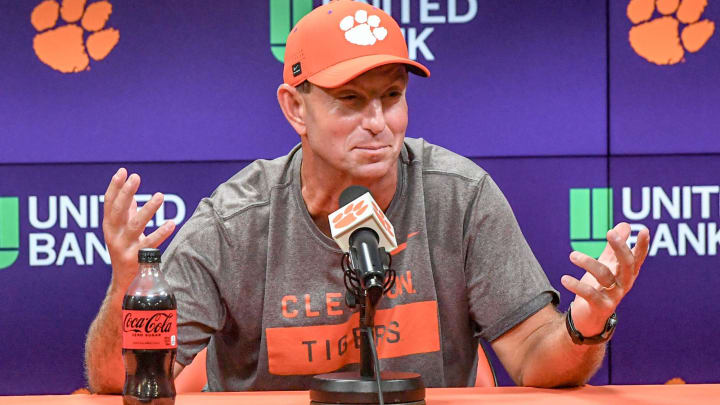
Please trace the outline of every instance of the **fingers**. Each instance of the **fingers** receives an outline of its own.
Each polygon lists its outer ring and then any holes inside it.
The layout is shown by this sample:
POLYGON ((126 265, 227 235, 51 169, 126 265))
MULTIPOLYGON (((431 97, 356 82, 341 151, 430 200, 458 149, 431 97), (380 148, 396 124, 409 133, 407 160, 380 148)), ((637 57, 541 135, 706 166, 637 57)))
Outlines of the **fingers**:
POLYGON ((149 235, 142 240, 140 248, 144 248, 148 247, 152 248, 156 248, 166 240, 172 233, 175 227, 174 221, 168 221, 149 235))
POLYGON ((624 222, 619 222, 613 229, 620 235, 621 239, 625 240, 629 237, 631 233, 631 229, 630 225, 624 222))
POLYGON ((570 259, 572 263, 584 269, 588 272, 593 275, 600 285, 605 287, 610 288, 616 283, 615 275, 610 270, 610 269, 601 263, 589 256, 580 252, 575 251, 570 254, 570 259))
POLYGON ((117 194, 110 208, 109 218, 110 224, 121 224, 127 222, 128 211, 140 184, 140 176, 132 173, 117 194))
POLYGON ((134 197, 131 201, 130 205, 128 208, 128 218, 131 218, 136 215, 138 211, 138 206, 137 201, 134 197))
POLYGON ((127 229, 127 237, 132 240, 137 239, 143 232, 148 223, 162 204, 164 199, 163 195, 160 193, 156 193, 152 197, 140 210, 137 210, 137 204, 134 199, 129 211, 135 214, 130 213, 127 229), (135 207, 133 211, 133 206, 135 207))
POLYGON ((621 233, 614 229, 607 232, 607 240, 613 250, 618 263, 615 276, 618 282, 621 286, 630 286, 632 283, 634 275, 635 263, 635 257, 626 243, 629 232, 626 235, 624 231, 621 233))
POLYGON ((564 287, 573 293, 585 299, 593 306, 607 305, 606 299, 606 295, 596 289, 587 283, 581 282, 572 276, 566 275, 561 276, 561 282, 564 287))
POLYGON ((634 275, 637 275, 648 254, 649 248, 650 238, 648 229, 642 229, 638 234, 636 243, 632 251, 635 261, 634 275))
POLYGON ((125 168, 120 168, 111 179, 105 194, 104 199, 104 217, 109 218, 110 214, 110 209, 115 199, 117 194, 122 187, 126 180, 127 172, 125 168))

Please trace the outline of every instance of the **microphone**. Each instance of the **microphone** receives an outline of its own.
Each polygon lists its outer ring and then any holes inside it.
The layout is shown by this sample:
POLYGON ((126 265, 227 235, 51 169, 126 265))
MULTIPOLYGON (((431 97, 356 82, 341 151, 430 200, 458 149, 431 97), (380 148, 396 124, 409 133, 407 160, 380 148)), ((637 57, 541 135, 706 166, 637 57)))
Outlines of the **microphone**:
POLYGON ((394 229, 372 197, 370 192, 367 188, 360 186, 350 186, 342 192, 339 201, 340 208, 329 216, 332 237, 345 253, 349 254, 351 262, 361 286, 367 293, 373 303, 377 303, 383 293, 385 273, 385 252, 395 249, 397 245, 394 229))
POLYGON ((332 237, 345 253, 342 258, 341 265, 347 290, 345 297, 348 307, 353 308, 359 307, 358 327, 362 331, 360 343, 360 372, 339 372, 314 376, 311 381, 310 392, 311 403, 362 404, 384 403, 385 394, 395 403, 425 403, 425 387, 419 374, 389 371, 381 371, 378 354, 375 345, 375 324, 374 319, 377 305, 382 297, 395 283, 396 273, 391 267, 391 255, 387 252, 397 247, 394 229, 372 197, 368 189, 360 186, 349 186, 340 196, 340 208, 329 216, 332 237), (371 385, 374 376, 375 386, 371 385))

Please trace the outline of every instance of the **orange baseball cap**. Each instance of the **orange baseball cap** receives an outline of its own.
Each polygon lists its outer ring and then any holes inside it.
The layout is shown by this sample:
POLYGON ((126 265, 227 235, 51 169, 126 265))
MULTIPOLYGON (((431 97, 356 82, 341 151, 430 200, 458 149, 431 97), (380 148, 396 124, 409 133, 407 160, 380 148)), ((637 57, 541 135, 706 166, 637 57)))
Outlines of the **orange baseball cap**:
POLYGON ((301 19, 291 31, 286 42, 283 77, 285 83, 295 87, 306 80, 318 86, 329 88, 339 87, 370 69, 387 64, 400 63, 407 65, 409 71, 424 77, 430 77, 430 71, 423 65, 408 58, 408 49, 401 31, 395 20, 381 9, 364 3, 347 0, 337 0, 316 8, 301 19))

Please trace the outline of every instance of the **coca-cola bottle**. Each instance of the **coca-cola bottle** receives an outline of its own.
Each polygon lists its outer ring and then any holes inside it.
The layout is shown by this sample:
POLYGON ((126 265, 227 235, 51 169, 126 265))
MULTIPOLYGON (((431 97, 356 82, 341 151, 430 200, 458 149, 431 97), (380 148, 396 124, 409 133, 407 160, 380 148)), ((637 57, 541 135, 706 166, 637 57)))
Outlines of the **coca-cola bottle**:
POLYGON ((177 318, 176 301, 160 269, 161 254, 159 249, 140 249, 138 254, 139 264, 139 273, 130 285, 123 300, 122 313, 123 342, 122 351, 126 374, 122 400, 125 405, 174 404, 176 394, 173 377, 173 370, 177 347, 177 318))

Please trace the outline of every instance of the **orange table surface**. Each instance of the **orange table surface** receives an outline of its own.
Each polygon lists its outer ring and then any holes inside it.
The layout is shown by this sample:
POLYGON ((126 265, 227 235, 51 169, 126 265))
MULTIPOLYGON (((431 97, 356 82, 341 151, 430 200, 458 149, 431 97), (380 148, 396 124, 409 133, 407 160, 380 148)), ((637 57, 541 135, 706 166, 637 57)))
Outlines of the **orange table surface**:
MULTIPOLYGON (((690 384, 686 385, 589 386, 569 389, 546 389, 515 387, 477 388, 438 388, 426 390, 426 402, 431 405, 498 404, 545 404, 549 405, 614 404, 642 405, 647 404, 720 404, 720 384, 705 384, 699 385, 690 384)), ((246 392, 196 393, 177 395, 176 405, 214 405, 229 404, 238 405, 247 404, 276 405, 309 404, 309 395, 307 391, 293 391, 291 392, 246 392)), ((78 405, 122 405, 122 397, 115 395, 61 395, 57 396, 26 396, 0 397, 0 405, 25 405, 36 404, 59 405, 69 404, 78 405)))

